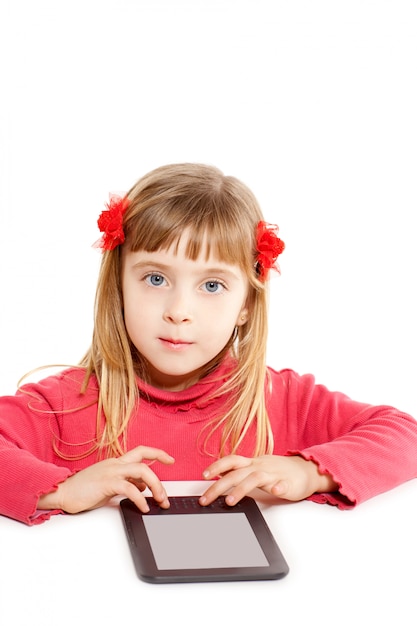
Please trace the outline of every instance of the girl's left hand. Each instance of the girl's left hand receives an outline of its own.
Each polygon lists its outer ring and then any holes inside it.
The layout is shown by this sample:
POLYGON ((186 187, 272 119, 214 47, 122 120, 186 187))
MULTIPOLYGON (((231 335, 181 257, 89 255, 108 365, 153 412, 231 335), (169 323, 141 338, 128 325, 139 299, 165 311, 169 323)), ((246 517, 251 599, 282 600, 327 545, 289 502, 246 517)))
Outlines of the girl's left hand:
POLYGON ((304 499, 316 492, 327 492, 336 491, 338 487, 330 475, 320 473, 317 464, 312 461, 308 461, 299 456, 287 456, 267 455, 251 458, 235 455, 230 455, 220 459, 212 464, 204 471, 203 475, 206 480, 214 480, 217 476, 221 477, 208 488, 199 501, 202 506, 210 504, 219 496, 227 493, 226 504, 234 505, 256 488, 260 488, 266 492, 279 498, 295 501, 304 499))

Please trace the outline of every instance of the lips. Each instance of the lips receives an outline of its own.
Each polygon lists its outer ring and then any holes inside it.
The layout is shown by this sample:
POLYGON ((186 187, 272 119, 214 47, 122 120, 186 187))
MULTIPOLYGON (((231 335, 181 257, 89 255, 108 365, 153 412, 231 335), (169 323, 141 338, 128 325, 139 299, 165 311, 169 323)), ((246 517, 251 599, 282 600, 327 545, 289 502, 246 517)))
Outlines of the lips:
POLYGON ((185 349, 189 346, 191 346, 193 342, 189 342, 184 340, 178 339, 160 337, 159 340, 164 346, 169 348, 173 350, 180 350, 185 349))

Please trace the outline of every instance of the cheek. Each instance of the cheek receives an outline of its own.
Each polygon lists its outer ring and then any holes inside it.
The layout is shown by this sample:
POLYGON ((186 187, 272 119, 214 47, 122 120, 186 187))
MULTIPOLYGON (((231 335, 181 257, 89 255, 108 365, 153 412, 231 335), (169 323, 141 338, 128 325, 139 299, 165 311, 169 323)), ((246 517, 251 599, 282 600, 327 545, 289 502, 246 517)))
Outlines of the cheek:
POLYGON ((144 314, 143 307, 139 306, 133 298, 127 298, 124 303, 124 319, 126 328, 130 336, 133 334, 138 334, 139 329, 144 327, 146 324, 146 317, 144 314))
POLYGON ((202 315, 205 316, 200 318, 205 328, 209 331, 211 336, 219 335, 227 338, 227 341, 235 327, 239 322, 240 309, 235 306, 230 306, 222 307, 215 305, 204 307, 202 315))

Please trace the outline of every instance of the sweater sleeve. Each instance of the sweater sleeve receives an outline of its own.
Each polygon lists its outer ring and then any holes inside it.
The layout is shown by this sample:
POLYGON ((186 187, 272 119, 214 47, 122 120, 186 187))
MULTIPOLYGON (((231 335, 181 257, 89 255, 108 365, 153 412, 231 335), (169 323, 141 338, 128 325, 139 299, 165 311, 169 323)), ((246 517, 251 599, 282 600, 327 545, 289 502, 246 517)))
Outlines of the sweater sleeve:
MULTIPOLYGON (((60 466, 54 451, 53 440, 53 433, 57 433, 56 409, 42 392, 42 385, 32 385, 24 388, 27 392, 19 392, 14 396, 0 397, 0 514, 7 516, 30 525, 39 523, 62 511, 56 510, 49 511, 37 510, 37 503, 40 496, 55 490, 60 483, 75 472, 68 467, 60 466)), ((55 389, 55 404, 61 404, 59 389, 55 389)))
POLYGON ((338 492, 333 493, 315 494, 309 498, 316 502, 333 504, 343 509, 350 508, 378 494, 393 488, 406 481, 417 477, 417 421, 410 416, 390 406, 374 406, 354 401, 340 392, 332 392, 322 385, 317 385, 312 375, 300 376, 290 370, 285 370, 279 373, 272 372, 274 396, 281 399, 272 403, 272 412, 279 410, 286 415, 288 436, 286 454, 300 456, 317 464, 321 472, 330 474, 339 486, 338 492))

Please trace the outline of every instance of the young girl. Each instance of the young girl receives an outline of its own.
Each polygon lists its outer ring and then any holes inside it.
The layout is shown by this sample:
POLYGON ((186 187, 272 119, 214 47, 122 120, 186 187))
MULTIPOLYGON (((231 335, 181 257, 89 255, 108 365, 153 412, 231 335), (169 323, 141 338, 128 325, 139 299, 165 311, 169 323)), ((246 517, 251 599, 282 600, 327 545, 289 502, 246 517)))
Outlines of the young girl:
POLYGON ((239 181, 205 165, 180 164, 161 167, 145 175, 123 198, 113 197, 99 219, 103 255, 96 296, 95 325, 91 347, 80 365, 21 388, 15 396, 0 398, 0 513, 29 524, 38 523, 59 512, 75 513, 104 505, 114 496, 128 497, 143 511, 148 511, 143 491, 147 486, 162 508, 170 504, 161 480, 211 480, 199 501, 205 506, 225 492, 230 506, 257 487, 280 499, 299 500, 306 498, 348 508, 417 475, 417 424, 410 416, 386 406, 375 407, 353 401, 341 393, 331 393, 310 375, 300 376, 288 369, 278 372, 266 367, 268 277, 284 247, 275 227, 265 223, 253 193, 239 181))

